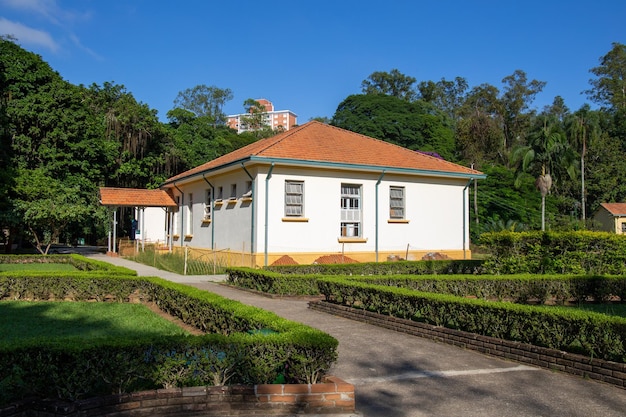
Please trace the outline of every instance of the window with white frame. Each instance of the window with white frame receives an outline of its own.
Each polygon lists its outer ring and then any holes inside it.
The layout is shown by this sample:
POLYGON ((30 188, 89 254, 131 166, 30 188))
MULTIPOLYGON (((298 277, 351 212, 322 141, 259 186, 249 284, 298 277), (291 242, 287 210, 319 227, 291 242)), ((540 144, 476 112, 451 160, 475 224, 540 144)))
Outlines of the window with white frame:
POLYGON ((220 185, 217 189, 217 201, 221 201, 223 198, 223 187, 221 186, 220 185))
POLYGON ((390 219, 405 219, 405 188, 397 186, 390 186, 390 219))
POLYGON ((235 200, 237 197, 237 184, 231 184, 230 200, 235 200))
POLYGON ((362 230, 361 223, 361 185, 351 184, 341 184, 341 221, 340 232, 342 237, 361 237, 362 230))
POLYGON ((186 226, 186 235, 192 235, 193 233, 193 194, 189 192, 188 205, 188 213, 186 226))
POLYGON ((212 209, 212 190, 210 189, 206 189, 205 192, 204 213, 204 220, 209 220, 211 219, 212 209))
POLYGON ((304 181, 297 181, 285 180, 285 217, 304 217, 304 200, 303 196, 304 188, 304 181))

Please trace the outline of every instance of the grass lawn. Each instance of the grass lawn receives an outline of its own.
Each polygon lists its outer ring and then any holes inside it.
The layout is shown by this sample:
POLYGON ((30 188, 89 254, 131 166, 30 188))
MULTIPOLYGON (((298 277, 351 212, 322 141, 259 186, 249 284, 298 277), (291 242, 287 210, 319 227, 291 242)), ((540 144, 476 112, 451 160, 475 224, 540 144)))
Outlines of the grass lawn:
POLYGON ((16 301, 1 301, 0 306, 0 342, 7 342, 43 338, 97 339, 113 337, 134 337, 148 335, 165 335, 188 334, 185 330, 152 312, 149 308, 141 304, 121 303, 75 302, 38 302, 16 301))
POLYGON ((582 304, 570 307, 575 308, 585 311, 590 311, 609 315, 622 317, 626 318, 626 304, 617 303, 605 304, 596 304, 591 303, 587 304, 582 304))
POLYGON ((36 271, 55 272, 59 272, 78 271, 73 265, 64 263, 26 263, 24 264, 0 264, 0 272, 27 271, 36 271))

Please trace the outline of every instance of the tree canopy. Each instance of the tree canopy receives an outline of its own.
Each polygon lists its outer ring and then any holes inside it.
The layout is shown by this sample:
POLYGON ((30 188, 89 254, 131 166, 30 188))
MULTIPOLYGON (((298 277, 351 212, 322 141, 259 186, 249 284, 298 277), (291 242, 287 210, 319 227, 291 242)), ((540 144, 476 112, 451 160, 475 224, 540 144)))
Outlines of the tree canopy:
MULTIPOLYGON (((626 202, 626 162, 623 157, 626 147, 626 46, 616 42, 591 70, 590 88, 583 92, 599 109, 586 104, 571 111, 561 96, 554 97, 552 104, 540 110, 533 107, 534 99, 547 85, 518 69, 502 79, 499 86, 488 84, 472 86, 461 75, 449 80, 419 80, 396 69, 389 72, 377 71, 361 82, 362 94, 350 95, 343 100, 332 117, 320 116, 315 119, 414 150, 435 152, 446 159, 484 171, 489 176, 477 186, 477 196, 473 187, 472 234, 499 227, 519 229, 540 227, 540 207, 545 207, 547 228, 594 227, 584 213, 593 213, 602 202, 626 202), (549 174, 553 182, 551 187, 541 184, 544 194, 535 190, 536 179, 549 174)), ((82 236, 92 243, 105 235, 107 214, 98 202, 98 186, 154 188, 168 178, 259 139, 279 133, 264 124, 265 108, 250 98, 243 103, 250 131, 239 134, 224 124, 223 105, 233 97, 232 90, 203 84, 180 91, 167 115, 168 122, 161 122, 150 105, 137 101, 123 85, 105 81, 87 86, 70 84, 37 55, 23 49, 10 38, 0 37, 0 166, 0 228, 5 249, 9 239, 30 242, 44 254, 53 242, 71 242, 82 236)))
POLYGON ((431 105, 422 101, 409 102, 394 96, 379 94, 351 95, 340 103, 331 121, 332 125, 349 130, 415 150, 436 152, 445 158, 451 158, 454 153, 454 132, 451 121, 445 114, 431 105))

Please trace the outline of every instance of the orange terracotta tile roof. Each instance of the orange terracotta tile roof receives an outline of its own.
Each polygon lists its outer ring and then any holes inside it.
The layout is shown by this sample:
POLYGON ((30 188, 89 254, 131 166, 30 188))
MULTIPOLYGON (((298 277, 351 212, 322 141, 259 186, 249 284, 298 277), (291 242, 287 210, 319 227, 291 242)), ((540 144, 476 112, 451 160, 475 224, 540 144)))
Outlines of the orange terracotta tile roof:
POLYGON ((253 157, 259 158, 295 160, 335 164, 395 168, 424 171, 429 171, 466 176, 484 176, 481 172, 431 156, 363 135, 315 121, 311 121, 303 125, 269 138, 258 141, 168 179, 165 184, 189 177, 253 157))
POLYGON ((609 213, 615 216, 626 216, 626 203, 601 203, 601 206, 605 208, 609 213))
POLYGON ((116 206, 145 207, 176 207, 177 205, 171 194, 166 191, 158 189, 153 190, 126 188, 100 187, 100 203, 105 206, 116 206))

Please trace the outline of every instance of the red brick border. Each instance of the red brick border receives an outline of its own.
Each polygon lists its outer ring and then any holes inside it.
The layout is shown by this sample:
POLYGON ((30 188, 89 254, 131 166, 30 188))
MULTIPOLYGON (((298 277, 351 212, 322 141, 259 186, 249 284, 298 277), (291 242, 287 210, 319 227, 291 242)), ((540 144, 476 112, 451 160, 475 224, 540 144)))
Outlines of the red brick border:
POLYGON ((322 301, 312 301, 308 303, 311 309, 417 336, 437 341, 526 364, 563 372, 608 383, 626 389, 626 364, 607 361, 561 351, 518 342, 510 341, 413 321, 384 315, 322 301))
POLYGON ((329 376, 321 384, 268 384, 249 386, 194 387, 146 391, 120 395, 114 395, 70 402, 56 402, 40 400, 11 405, 0 410, 0 417, 50 417, 54 416, 89 417, 146 417, 158 415, 176 415, 212 417, 229 416, 276 416, 296 414, 323 414, 328 415, 353 413, 355 409, 354 386, 338 378, 329 376))

